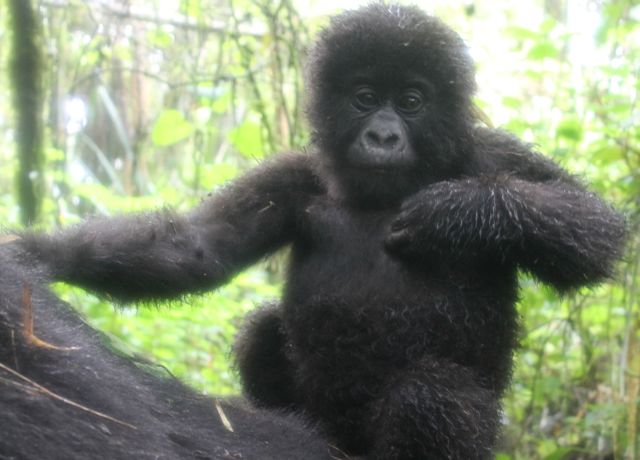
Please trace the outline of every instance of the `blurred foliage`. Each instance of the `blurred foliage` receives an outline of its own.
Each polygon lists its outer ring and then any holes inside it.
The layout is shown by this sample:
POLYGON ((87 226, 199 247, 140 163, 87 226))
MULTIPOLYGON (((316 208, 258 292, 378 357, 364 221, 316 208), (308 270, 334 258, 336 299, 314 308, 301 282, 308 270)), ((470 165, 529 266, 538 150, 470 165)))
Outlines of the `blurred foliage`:
MULTIPOLYGON (((326 17, 313 13, 312 3, 257 0, 40 0, 46 69, 46 187, 40 220, 47 229, 70 224, 92 214, 110 214, 169 206, 185 211, 219 186, 273 152, 302 147, 309 141, 303 115, 302 63, 306 48, 326 17)), ((505 400, 505 426, 499 459, 563 459, 616 458, 639 459, 640 353, 638 218, 640 187, 640 8, 635 0, 529 0, 513 4, 480 0, 473 2, 436 2, 436 11, 468 38, 478 62, 480 89, 477 102, 495 123, 538 145, 540 150, 576 173, 628 214, 631 239, 618 281, 564 299, 525 277, 520 305, 523 333, 511 390, 505 400)), ((69 286, 57 285, 56 290, 127 353, 153 360, 196 387, 217 394, 238 393, 239 385, 229 362, 230 343, 241 316, 260 302, 279 296, 283 255, 279 255, 237 276, 230 284, 208 295, 188 297, 181 303, 113 309, 108 303, 69 286)), ((0 218, 10 227, 20 224, 14 186, 17 163, 14 147, 15 128, 7 72, 9 57, 7 24, 0 25, 0 218)), ((0 17, 6 17, 6 5, 0 2, 0 17)))

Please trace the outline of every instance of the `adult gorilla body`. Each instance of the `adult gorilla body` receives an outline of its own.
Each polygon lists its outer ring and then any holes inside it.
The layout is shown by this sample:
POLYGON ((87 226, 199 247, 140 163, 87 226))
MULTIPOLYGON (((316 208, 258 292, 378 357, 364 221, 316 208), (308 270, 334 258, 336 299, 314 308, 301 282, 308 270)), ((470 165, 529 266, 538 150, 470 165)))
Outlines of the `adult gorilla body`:
POLYGON ((165 298, 219 286, 239 270, 285 244, 292 243, 291 262, 282 304, 263 307, 247 320, 235 350, 247 394, 261 406, 300 409, 319 422, 344 450, 376 459, 489 458, 499 426, 499 400, 509 380, 516 333, 517 270, 524 269, 563 292, 608 277, 625 233, 621 217, 557 166, 506 133, 475 126, 472 114, 473 67, 461 38, 440 22, 414 8, 376 4, 338 16, 323 33, 311 57, 308 78, 315 155, 280 155, 220 191, 187 215, 159 213, 91 221, 53 236, 27 235, 21 244, 50 263, 56 277, 126 301, 165 298))
POLYGON ((215 400, 190 389, 158 367, 138 361, 134 362, 109 346, 108 339, 87 325, 73 309, 55 296, 44 285, 48 274, 29 255, 19 254, 9 245, 0 245, 0 430, 0 459, 51 460, 121 459, 160 460, 197 459, 298 460, 303 459, 326 460, 335 459, 337 454, 306 421, 296 415, 257 409, 240 400, 215 400), (30 335, 30 315, 37 337, 30 335))

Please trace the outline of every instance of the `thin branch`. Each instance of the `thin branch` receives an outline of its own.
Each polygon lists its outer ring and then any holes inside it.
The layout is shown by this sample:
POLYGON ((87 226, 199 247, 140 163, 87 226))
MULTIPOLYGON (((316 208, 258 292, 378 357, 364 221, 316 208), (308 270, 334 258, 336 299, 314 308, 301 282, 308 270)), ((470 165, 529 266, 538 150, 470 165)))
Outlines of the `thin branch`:
POLYGON ((77 347, 62 347, 54 345, 37 337, 34 332, 34 323, 33 306, 31 296, 31 291, 27 283, 23 283, 22 307, 23 319, 23 336, 26 343, 39 348, 43 348, 64 351, 70 351, 80 349, 77 347))
MULTIPOLYGON (((135 8, 115 8, 100 0, 85 0, 80 4, 66 1, 44 0, 40 2, 44 7, 68 9, 69 8, 79 8, 85 6, 89 8, 100 8, 107 14, 119 18, 139 21, 162 26, 169 25, 184 30, 194 30, 201 33, 228 34, 229 32, 225 21, 213 21, 208 24, 204 24, 200 21, 193 20, 187 16, 183 15, 177 15, 170 17, 160 15, 147 9, 135 8)), ((235 32, 242 35, 258 37, 262 37, 265 32, 260 30, 255 30, 256 28, 252 26, 253 31, 246 28, 239 28, 235 32)))
POLYGON ((224 427, 230 432, 234 432, 234 429, 224 411, 219 401, 215 399, 215 407, 218 414, 224 427))
MULTIPOLYGON (((120 420, 98 411, 92 409, 88 407, 73 401, 55 393, 43 386, 14 370, 0 362, 0 368, 32 386, 24 390, 26 391, 33 390, 78 409, 96 416, 113 422, 134 430, 139 429, 133 425, 120 420)), ((22 386, 18 382, 14 382, 18 386, 22 386)))

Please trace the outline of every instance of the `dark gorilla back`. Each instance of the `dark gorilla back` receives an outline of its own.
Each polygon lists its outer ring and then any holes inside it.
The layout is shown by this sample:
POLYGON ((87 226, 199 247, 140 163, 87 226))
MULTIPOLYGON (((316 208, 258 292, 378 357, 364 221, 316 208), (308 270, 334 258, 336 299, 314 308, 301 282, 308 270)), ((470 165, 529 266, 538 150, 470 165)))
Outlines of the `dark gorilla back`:
POLYGON ((298 417, 250 408, 241 401, 219 401, 198 394, 175 379, 145 370, 105 345, 106 338, 83 322, 74 310, 51 293, 44 285, 45 277, 38 267, 34 267, 7 246, 0 246, 0 458, 5 459, 159 459, 330 459, 327 447, 314 430, 298 417), (33 343, 24 332, 24 313, 32 307, 36 335, 44 344, 33 343))

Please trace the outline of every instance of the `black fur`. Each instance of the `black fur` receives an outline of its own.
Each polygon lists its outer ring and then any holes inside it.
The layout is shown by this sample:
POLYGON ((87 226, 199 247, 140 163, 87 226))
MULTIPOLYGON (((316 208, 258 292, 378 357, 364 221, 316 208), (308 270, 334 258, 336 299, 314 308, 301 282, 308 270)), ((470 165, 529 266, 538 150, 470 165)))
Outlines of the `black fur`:
POLYGON ((110 350, 104 337, 84 323, 72 309, 54 296, 42 284, 44 275, 35 267, 28 268, 29 255, 19 256, 7 246, 0 246, 0 411, 1 415, 0 458, 5 459, 156 459, 274 459, 328 459, 336 457, 311 427, 295 415, 253 409, 240 401, 218 401, 222 416, 218 411, 215 400, 195 393, 160 369, 142 365, 110 350), (57 348, 30 343, 24 332, 24 286, 30 291, 36 335, 57 348))
POLYGON ((293 246, 282 306, 270 305, 248 319, 235 350, 247 394, 260 406, 296 408, 319 422, 342 449, 374 459, 489 459, 499 428, 499 400, 509 381, 517 332, 517 270, 527 271, 563 292, 608 278, 621 250, 625 230, 622 217, 560 168, 505 132, 477 127, 472 116, 473 66, 462 40, 446 26, 416 8, 376 4, 335 17, 312 52, 308 69, 309 115, 314 135, 314 155, 289 154, 275 157, 222 190, 185 216, 166 212, 94 220, 52 236, 26 235, 21 245, 50 263, 56 277, 126 301, 164 298, 218 286, 239 270, 288 243, 293 246))

